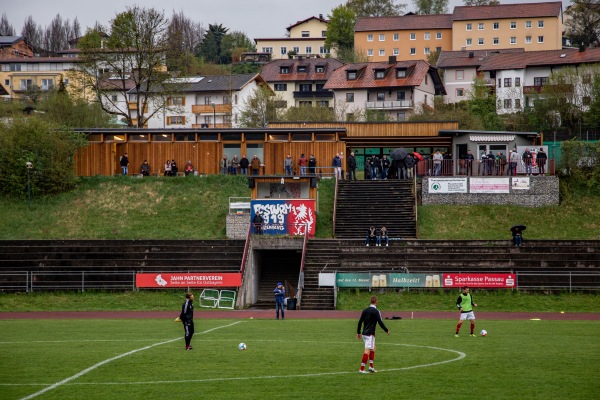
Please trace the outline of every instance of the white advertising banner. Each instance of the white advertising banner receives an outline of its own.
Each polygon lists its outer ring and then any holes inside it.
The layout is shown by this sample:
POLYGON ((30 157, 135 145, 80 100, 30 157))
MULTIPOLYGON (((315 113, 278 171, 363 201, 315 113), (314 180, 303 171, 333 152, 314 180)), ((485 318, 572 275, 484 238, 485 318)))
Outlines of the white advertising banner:
POLYGON ((467 185, 467 178, 429 178, 429 193, 467 193, 468 190, 467 185))
POLYGON ((528 177, 514 177, 516 178, 512 178, 512 189, 515 190, 529 190, 530 188, 530 178, 528 177))
POLYGON ((510 193, 510 178, 470 178, 469 193, 510 193))

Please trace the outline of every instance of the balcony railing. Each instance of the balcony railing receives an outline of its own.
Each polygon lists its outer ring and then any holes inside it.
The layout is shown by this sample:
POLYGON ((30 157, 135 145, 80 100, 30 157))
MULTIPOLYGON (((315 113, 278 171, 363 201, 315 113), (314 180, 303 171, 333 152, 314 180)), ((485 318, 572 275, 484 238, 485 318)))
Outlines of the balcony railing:
MULTIPOLYGON (((128 102, 128 106, 129 110, 133 111, 137 111, 138 110, 138 106, 137 102, 128 102)), ((147 113, 148 111, 148 106, 147 103, 144 109, 144 113, 147 113)))
POLYGON ((223 113, 230 114, 232 111, 232 104, 215 104, 215 109, 210 105, 192 105, 192 113, 197 114, 206 114, 219 113, 223 113))
POLYGON ((232 128, 232 123, 216 123, 215 125, 211 124, 192 124, 192 128, 196 129, 200 129, 205 128, 203 129, 210 128, 232 128))
POLYGON ((398 101, 385 101, 367 102, 365 106, 369 109, 383 109, 387 110, 398 109, 404 109, 413 108, 413 100, 400 100, 398 101))
POLYGON ((293 92, 294 98, 333 98, 333 92, 324 90, 319 90, 321 91, 295 91, 293 92))

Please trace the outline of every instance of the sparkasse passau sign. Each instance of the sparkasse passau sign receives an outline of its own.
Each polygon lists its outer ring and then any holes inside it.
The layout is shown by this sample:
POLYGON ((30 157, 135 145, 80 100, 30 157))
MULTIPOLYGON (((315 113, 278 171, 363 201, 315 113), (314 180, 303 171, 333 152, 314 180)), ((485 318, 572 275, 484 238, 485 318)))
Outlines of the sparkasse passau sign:
POLYGON ((210 273, 140 273, 136 274, 136 287, 160 288, 183 287, 240 287, 242 283, 241 273, 210 273))
POLYGON ((365 273, 336 273, 336 287, 342 287, 357 288, 366 287, 370 288, 375 287, 426 287, 437 288, 441 287, 448 288, 467 286, 471 287, 490 288, 512 288, 516 287, 515 276, 511 274, 445 274, 439 273, 421 274, 388 273, 376 272, 365 273))
POLYGON ((488 274, 482 273, 480 274, 443 274, 443 287, 461 287, 466 286, 471 287, 494 288, 516 288, 515 274, 488 274))

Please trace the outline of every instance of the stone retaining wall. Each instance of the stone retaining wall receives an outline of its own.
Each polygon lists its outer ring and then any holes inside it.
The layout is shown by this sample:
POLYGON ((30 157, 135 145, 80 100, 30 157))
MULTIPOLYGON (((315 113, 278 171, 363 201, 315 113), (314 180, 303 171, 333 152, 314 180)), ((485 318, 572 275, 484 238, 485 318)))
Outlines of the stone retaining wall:
POLYGON ((250 222, 250 214, 235 214, 229 213, 226 217, 226 234, 228 239, 241 239, 245 240, 249 228, 250 222))
MULTIPOLYGON (((430 193, 429 186, 429 179, 439 179, 425 176, 422 181, 421 201, 423 205, 438 204, 481 205, 497 204, 500 205, 517 205, 531 207, 539 207, 559 204, 559 178, 554 176, 533 176, 529 177, 529 187, 526 189, 515 189, 512 187, 513 177, 494 177, 490 176, 489 179, 500 178, 510 178, 509 193, 470 193, 470 182, 471 176, 467 178, 468 193, 430 193)), ((466 177, 456 177, 447 177, 453 179, 466 177)), ((439 177, 440 180, 445 177, 439 177)))

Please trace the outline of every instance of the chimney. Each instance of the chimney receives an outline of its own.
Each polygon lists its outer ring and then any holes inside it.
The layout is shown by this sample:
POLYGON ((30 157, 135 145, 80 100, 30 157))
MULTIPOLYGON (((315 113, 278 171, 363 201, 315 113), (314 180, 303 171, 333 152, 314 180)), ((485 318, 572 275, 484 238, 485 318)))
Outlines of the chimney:
POLYGON ((323 19, 323 14, 319 14, 319 19, 323 20, 321 19, 323 19))
POLYGON ((397 61, 396 56, 389 56, 389 64, 396 64, 397 61))
POLYGON ((472 51, 470 52, 469 53, 469 58, 473 58, 474 56, 474 52, 472 51))

